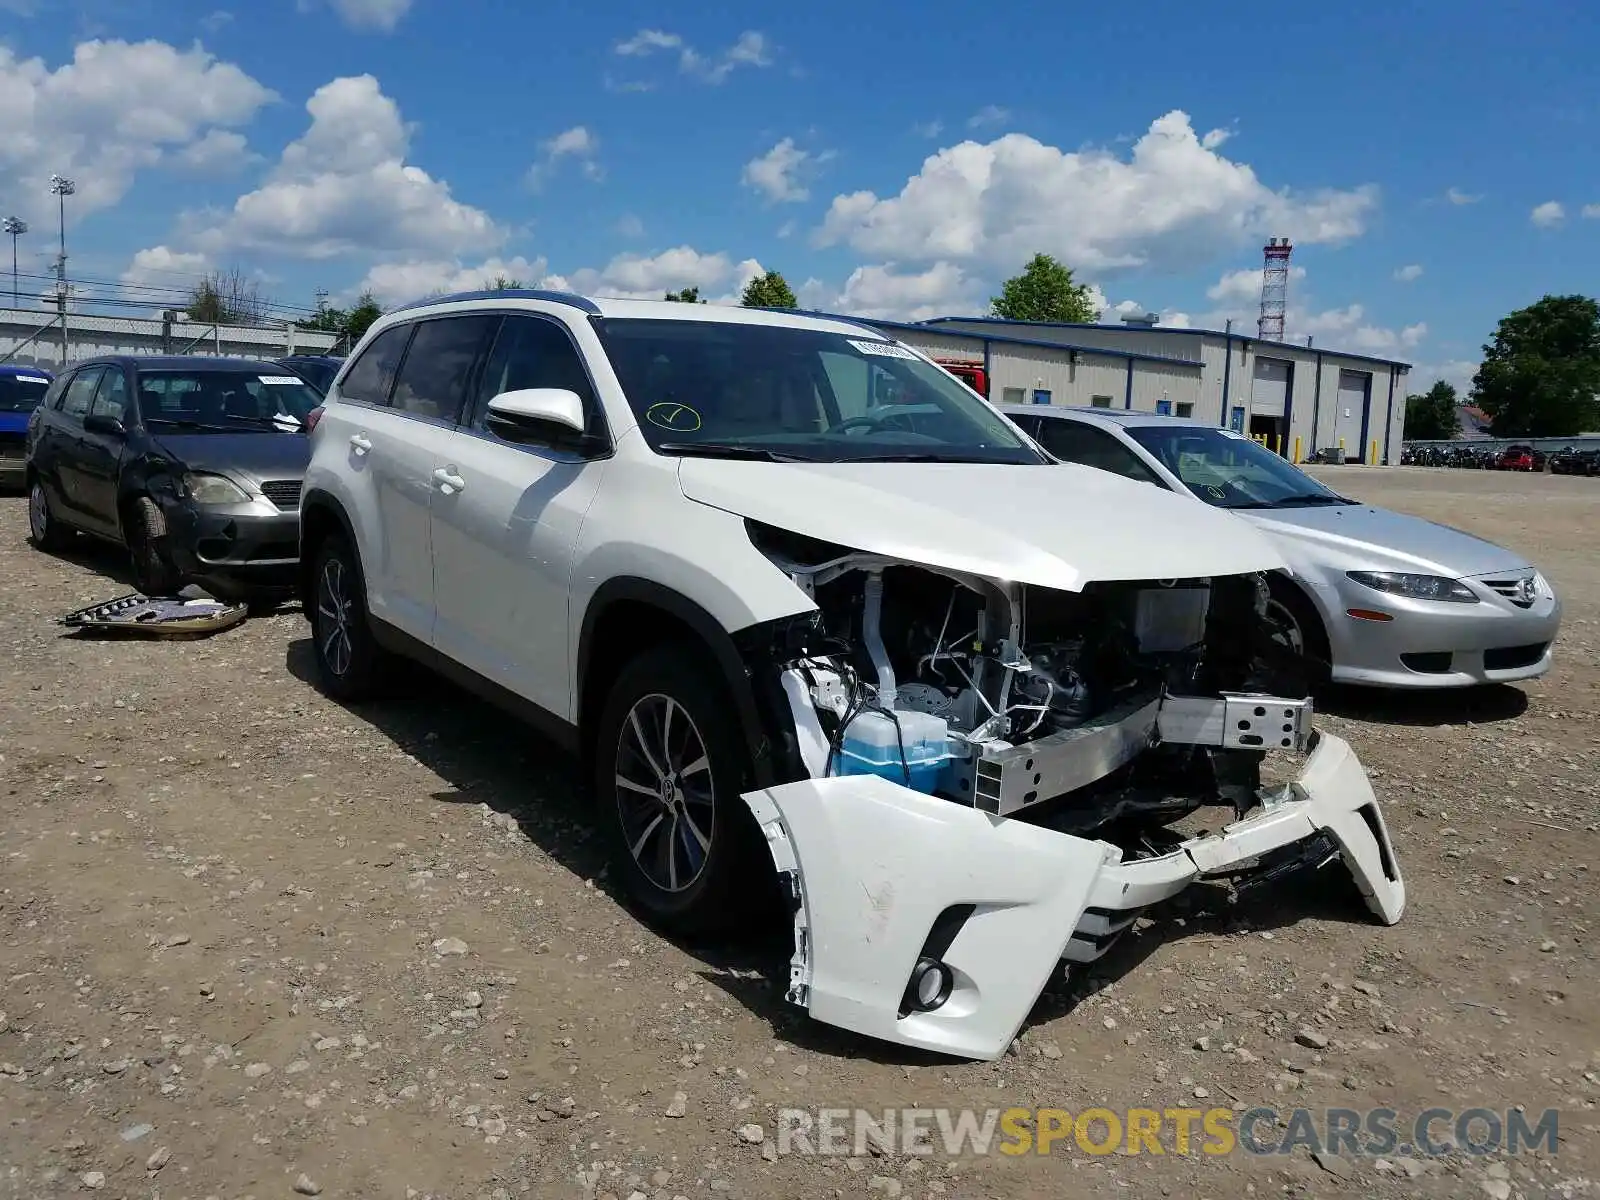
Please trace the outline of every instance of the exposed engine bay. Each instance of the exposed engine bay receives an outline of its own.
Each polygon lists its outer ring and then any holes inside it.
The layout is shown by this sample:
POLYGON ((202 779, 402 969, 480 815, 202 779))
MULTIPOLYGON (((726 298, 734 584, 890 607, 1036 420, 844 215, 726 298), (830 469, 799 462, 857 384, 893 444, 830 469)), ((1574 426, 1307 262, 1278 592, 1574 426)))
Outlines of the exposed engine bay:
POLYGON ((1295 657, 1274 639, 1265 617, 1266 583, 1259 577, 1090 583, 1080 593, 1051 590, 894 562, 754 525, 751 537, 819 606, 804 643, 778 661, 807 769, 813 778, 869 772, 990 813, 1019 816, 1060 830, 1109 837, 1130 850, 1149 837, 1150 818, 1162 825, 1206 804, 1229 803, 1240 813, 1256 802, 1260 760, 1268 748, 1303 749, 1310 732, 1306 678, 1295 657), (1243 713, 1255 727, 1229 740, 1217 726, 1198 739, 1196 702, 1218 727, 1231 697, 1272 697, 1272 713, 1243 713), (851 734, 864 721, 880 725, 887 755, 850 755, 851 734))
POLYGON ((761 644, 745 643, 753 677, 768 682, 768 721, 789 781, 742 794, 792 901, 794 940, 787 998, 823 1021, 876 1038, 967 1057, 994 1059, 1004 1053, 1053 973, 1103 956, 1146 910, 1200 881, 1230 882, 1236 894, 1292 873, 1340 865, 1378 921, 1392 925, 1405 911, 1405 887, 1378 803, 1360 760, 1342 739, 1313 731, 1304 669, 1265 617, 1267 583, 1257 574, 1174 580, 1087 582, 1076 592, 1033 587, 854 551, 750 522, 751 539, 816 605, 815 611, 760 629, 761 644), (1263 787, 1260 764, 1271 749, 1306 755, 1290 782, 1263 787), (1174 826, 1208 804, 1228 812, 1219 829, 1186 835, 1174 826))

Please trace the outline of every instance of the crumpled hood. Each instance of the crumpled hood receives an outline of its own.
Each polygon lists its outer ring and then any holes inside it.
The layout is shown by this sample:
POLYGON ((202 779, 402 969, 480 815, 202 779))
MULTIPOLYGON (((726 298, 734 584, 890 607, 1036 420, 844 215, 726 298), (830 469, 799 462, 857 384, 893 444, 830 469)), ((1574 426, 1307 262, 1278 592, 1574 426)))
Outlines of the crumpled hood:
POLYGON ((1457 578, 1529 569, 1529 563, 1521 555, 1467 533, 1414 516, 1365 505, 1350 505, 1253 511, 1242 514, 1260 528, 1314 551, 1319 548, 1340 552, 1369 561, 1373 569, 1417 571, 1457 578))
POLYGON ((224 474, 237 479, 258 483, 267 480, 297 480, 303 478, 310 460, 310 440, 302 433, 252 431, 237 433, 196 433, 153 436, 153 440, 160 450, 186 470, 224 474))
POLYGON ((782 529, 865 552, 987 577, 1076 592, 1090 581, 1183 578, 1236 574, 1283 568, 1284 558, 1261 533, 1234 516, 1149 485, 1080 465, 1027 466, 951 463, 775 463, 683 457, 679 467, 680 485, 687 498, 782 529))

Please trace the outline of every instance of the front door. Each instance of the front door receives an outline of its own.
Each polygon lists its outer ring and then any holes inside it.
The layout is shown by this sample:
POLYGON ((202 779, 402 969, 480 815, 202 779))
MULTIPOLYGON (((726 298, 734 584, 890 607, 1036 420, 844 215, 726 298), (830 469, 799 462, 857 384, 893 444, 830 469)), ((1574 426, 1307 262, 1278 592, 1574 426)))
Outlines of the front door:
POLYGON ((520 314, 505 317, 478 383, 475 398, 446 456, 445 471, 462 486, 436 493, 431 511, 436 597, 435 645, 442 653, 558 717, 570 719, 569 592, 573 550, 606 464, 557 446, 506 442, 486 429, 486 402, 500 392, 537 387, 570 389, 582 396, 593 433, 605 431, 592 385, 567 329, 554 319, 520 314))

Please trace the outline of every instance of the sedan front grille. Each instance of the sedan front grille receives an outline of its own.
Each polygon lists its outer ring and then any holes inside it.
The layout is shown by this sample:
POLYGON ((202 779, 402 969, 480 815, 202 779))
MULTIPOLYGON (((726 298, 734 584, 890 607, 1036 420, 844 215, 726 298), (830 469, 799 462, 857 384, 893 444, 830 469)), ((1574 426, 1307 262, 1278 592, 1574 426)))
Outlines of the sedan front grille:
POLYGON ((1532 607, 1536 597, 1533 581, 1533 575, 1530 573, 1522 576, 1482 580, 1484 585, 1516 606, 1522 608, 1532 607))
POLYGON ((263 495, 282 511, 294 511, 299 507, 302 484, 301 480, 270 480, 260 484, 263 495))

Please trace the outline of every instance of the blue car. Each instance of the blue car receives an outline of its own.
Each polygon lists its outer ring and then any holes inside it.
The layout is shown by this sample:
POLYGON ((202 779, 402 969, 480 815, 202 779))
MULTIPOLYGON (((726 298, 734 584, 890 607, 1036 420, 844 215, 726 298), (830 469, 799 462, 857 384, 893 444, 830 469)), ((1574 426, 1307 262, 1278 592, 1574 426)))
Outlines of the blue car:
POLYGON ((25 451, 26 433, 29 417, 44 397, 52 380, 51 372, 39 368, 0 363, 0 488, 21 488, 25 482, 25 451))

